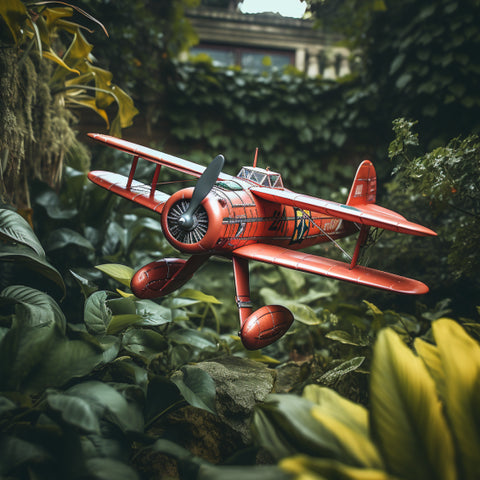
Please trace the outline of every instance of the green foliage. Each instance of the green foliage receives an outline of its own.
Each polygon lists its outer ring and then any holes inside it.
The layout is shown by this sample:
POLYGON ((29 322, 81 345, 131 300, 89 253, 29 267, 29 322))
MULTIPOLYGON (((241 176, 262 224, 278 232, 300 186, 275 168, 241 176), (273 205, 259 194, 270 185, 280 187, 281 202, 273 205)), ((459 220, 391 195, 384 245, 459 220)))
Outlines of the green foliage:
MULTIPOLYGON (((149 447, 162 435, 157 433, 169 414, 187 405, 215 414, 216 385, 208 374, 190 363, 217 355, 234 342, 208 329, 198 330, 192 322, 194 305, 201 306, 204 302, 219 303, 216 299, 189 289, 161 304, 146 300, 140 300, 93 288, 84 281, 85 304, 82 321, 66 317, 55 299, 40 289, 24 285, 26 280, 33 283, 32 270, 38 269, 37 263, 42 260, 40 273, 64 286, 62 277, 45 259, 44 251, 36 236, 22 217, 12 211, 0 210, 0 232, 3 242, 0 246, 2 285, 10 284, 9 269, 3 268, 6 262, 14 262, 18 268, 24 262, 25 277, 17 277, 17 284, 4 287, 0 294, 0 425, 2 431, 0 459, 0 473, 11 478, 23 478, 29 472, 39 478, 71 478, 81 476, 103 479, 115 474, 116 478, 139 478, 128 459, 140 449, 149 447), (24 261, 24 249, 30 250, 29 262, 24 261)), ((129 269, 115 267, 112 272, 122 271, 121 279, 129 269)), ((40 279, 43 290, 53 287, 40 279)), ((85 280, 77 274, 76 280, 85 280)))
POLYGON ((282 173, 287 187, 303 189, 312 193, 329 195, 332 184, 350 182, 353 171, 348 165, 352 158, 360 158, 358 152, 368 150, 363 133, 369 125, 365 112, 371 108, 371 93, 356 84, 343 84, 273 71, 262 75, 222 68, 200 63, 175 63, 175 78, 167 86, 164 108, 164 113, 172 138, 186 150, 192 151, 191 157, 203 160, 198 152, 200 148, 205 152, 224 152, 230 169, 239 169, 241 165, 251 164, 256 147, 260 148, 259 163, 282 173))
MULTIPOLYGON (((476 135, 453 139, 445 146, 426 151, 421 144, 421 139, 413 130, 415 123, 400 119, 394 122, 395 139, 390 145, 389 156, 395 163, 396 176, 388 186, 390 204, 410 218, 422 218, 423 223, 432 226, 438 235, 438 240, 428 241, 417 251, 432 279, 429 284, 440 289, 449 287, 453 296, 460 295, 456 302, 462 301, 463 287, 451 288, 464 282, 470 282, 468 289, 478 289, 477 272, 480 265, 477 248, 480 237, 478 217, 480 210, 480 193, 477 180, 480 174, 480 143, 476 135)), ((392 246, 399 256, 412 255, 414 251, 414 239, 403 240, 400 248, 398 243, 399 239, 394 239, 392 246)), ((388 249, 392 259, 397 258, 393 250, 388 249)))
POLYGON ((457 322, 447 319, 440 319, 432 323, 434 345, 418 338, 414 343, 417 354, 413 353, 391 329, 382 330, 374 347, 370 386, 370 410, 343 398, 328 388, 312 385, 306 387, 302 397, 291 395, 272 395, 265 404, 257 408, 254 423, 256 436, 261 445, 269 449, 279 462, 280 467, 298 478, 366 478, 385 479, 394 478, 417 479, 432 478, 438 479, 475 478, 479 475, 480 463, 474 452, 478 451, 480 436, 475 408, 478 392, 474 382, 480 371, 480 347, 457 322))
POLYGON ((308 0, 319 21, 325 19, 325 23, 334 25, 345 33, 351 45, 359 55, 366 84, 375 88, 383 112, 378 112, 388 123, 397 117, 403 116, 420 120, 422 134, 428 142, 446 142, 451 138, 467 132, 478 132, 480 126, 479 122, 480 100, 475 80, 480 70, 477 52, 480 42, 480 31, 474 19, 479 16, 480 6, 477 0, 458 1, 446 0, 434 2, 410 0, 406 1, 389 0, 361 2, 356 0, 328 1, 308 0))

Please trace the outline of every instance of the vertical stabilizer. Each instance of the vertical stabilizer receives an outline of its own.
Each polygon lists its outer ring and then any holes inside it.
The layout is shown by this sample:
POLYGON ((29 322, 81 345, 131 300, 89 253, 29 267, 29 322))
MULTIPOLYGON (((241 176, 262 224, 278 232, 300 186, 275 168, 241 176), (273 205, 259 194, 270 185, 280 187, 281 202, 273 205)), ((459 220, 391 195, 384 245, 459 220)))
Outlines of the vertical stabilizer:
POLYGON ((374 166, 369 160, 364 160, 360 165, 356 173, 346 204, 350 206, 365 205, 375 203, 376 199, 376 185, 377 187, 376 172, 374 166))

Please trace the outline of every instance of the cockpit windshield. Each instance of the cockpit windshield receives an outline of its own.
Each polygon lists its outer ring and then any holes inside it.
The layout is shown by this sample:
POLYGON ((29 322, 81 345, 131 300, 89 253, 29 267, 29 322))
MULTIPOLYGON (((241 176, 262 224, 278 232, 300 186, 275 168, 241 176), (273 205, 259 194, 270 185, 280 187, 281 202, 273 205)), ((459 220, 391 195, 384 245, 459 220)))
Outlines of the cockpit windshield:
POLYGON ((251 167, 243 167, 236 177, 246 179, 263 186, 274 188, 283 188, 283 184, 282 179, 280 174, 267 170, 259 168, 251 167))

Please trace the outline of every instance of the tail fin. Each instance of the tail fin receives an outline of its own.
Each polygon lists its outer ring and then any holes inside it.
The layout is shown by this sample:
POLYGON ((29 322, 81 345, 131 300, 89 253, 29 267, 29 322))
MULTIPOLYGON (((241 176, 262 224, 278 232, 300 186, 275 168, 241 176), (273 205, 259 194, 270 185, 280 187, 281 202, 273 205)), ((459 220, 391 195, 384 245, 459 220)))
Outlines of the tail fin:
POLYGON ((368 160, 364 160, 360 165, 356 173, 349 195, 346 205, 351 206, 358 206, 375 203, 376 199, 377 178, 375 169, 372 163, 368 160))

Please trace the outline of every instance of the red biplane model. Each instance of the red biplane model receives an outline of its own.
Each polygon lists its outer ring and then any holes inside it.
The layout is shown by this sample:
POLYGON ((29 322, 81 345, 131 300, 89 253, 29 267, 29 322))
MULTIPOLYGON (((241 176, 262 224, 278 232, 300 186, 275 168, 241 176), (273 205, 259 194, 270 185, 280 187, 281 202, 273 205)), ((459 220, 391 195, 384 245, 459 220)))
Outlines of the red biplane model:
POLYGON ((255 260, 394 292, 410 294, 424 294, 429 288, 419 281, 358 265, 359 252, 367 242, 371 227, 422 236, 437 235, 432 230, 409 221, 399 214, 376 205, 376 174, 373 164, 365 159, 358 168, 346 205, 296 193, 285 188, 280 174, 256 167, 256 157, 253 167, 243 167, 236 177, 223 173, 224 157, 219 155, 206 167, 142 146, 103 134, 88 134, 94 139, 134 156, 129 177, 106 171, 91 171, 87 177, 99 186, 157 212, 161 217, 161 227, 168 241, 181 252, 191 255, 189 259, 167 258, 150 263, 136 272, 131 281, 132 292, 139 298, 154 298, 166 295, 183 286, 211 255, 232 258, 237 302, 241 324, 240 335, 246 349, 262 348, 280 338, 288 329, 293 321, 292 312, 280 305, 265 306, 253 312, 250 297, 248 260, 255 260), (315 244, 339 239, 357 233, 358 237, 350 264, 298 251, 315 244), (156 189, 162 165, 199 178, 195 187, 182 189, 170 196, 156 189), (150 186, 133 179, 139 157, 157 164, 150 186))

